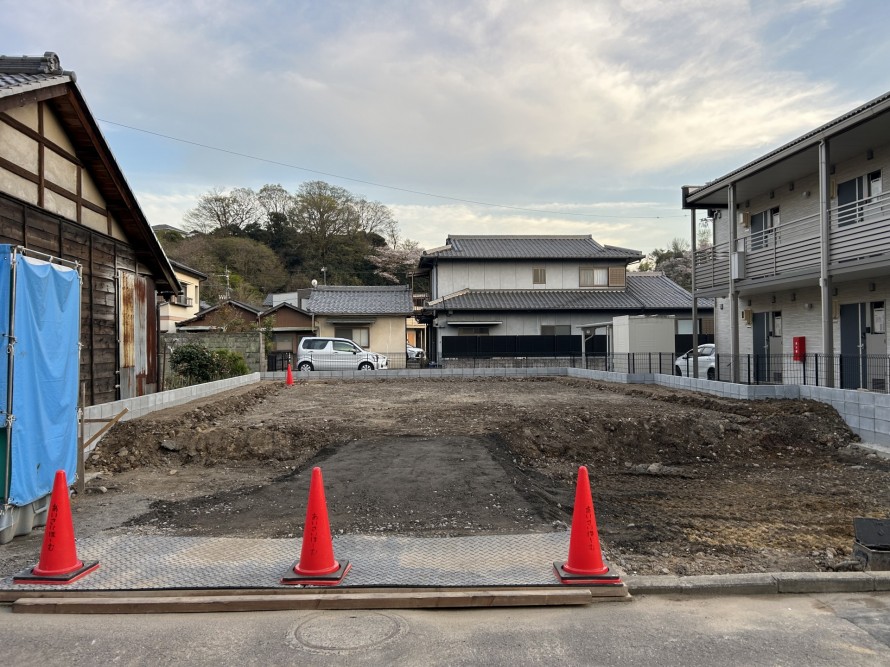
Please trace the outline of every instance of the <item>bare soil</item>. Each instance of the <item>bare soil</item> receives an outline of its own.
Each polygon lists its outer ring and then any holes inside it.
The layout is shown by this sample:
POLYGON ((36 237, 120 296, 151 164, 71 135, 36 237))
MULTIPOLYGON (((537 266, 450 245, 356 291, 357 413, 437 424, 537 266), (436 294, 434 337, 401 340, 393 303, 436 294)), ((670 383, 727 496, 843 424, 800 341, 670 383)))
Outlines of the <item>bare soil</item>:
MULTIPOLYGON (((87 463, 87 494, 73 500, 77 536, 120 533, 255 537, 301 536, 311 467, 321 466, 332 530, 343 533, 446 536, 566 530, 570 522, 578 465, 588 465, 599 531, 607 561, 633 574, 695 574, 852 569, 853 517, 890 517, 890 461, 856 445, 857 438, 829 405, 807 401, 734 401, 663 388, 616 385, 561 378, 372 380, 262 384, 120 424, 105 436, 87 463)), ((0 547, 0 575, 31 564, 39 553, 41 530, 0 547)))

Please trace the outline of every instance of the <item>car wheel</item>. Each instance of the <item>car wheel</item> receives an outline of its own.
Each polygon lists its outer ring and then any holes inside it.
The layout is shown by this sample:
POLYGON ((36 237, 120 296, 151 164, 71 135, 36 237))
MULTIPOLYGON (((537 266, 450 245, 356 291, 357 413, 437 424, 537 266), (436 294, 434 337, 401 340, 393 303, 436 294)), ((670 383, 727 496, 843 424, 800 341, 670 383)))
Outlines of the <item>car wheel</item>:
POLYGON ((369 362, 363 362, 358 366, 358 370, 363 371, 373 370, 374 368, 373 364, 369 362))
POLYGON ((708 368, 707 371, 707 379, 710 380, 714 380, 715 378, 715 369, 713 368, 708 368))
POLYGON ((302 362, 298 365, 297 370, 302 372, 311 371, 313 370, 313 367, 311 363, 307 361, 303 361, 305 362, 302 362))
POLYGON ((676 365, 675 370, 675 375, 678 376, 682 376, 682 372, 680 367, 676 365))

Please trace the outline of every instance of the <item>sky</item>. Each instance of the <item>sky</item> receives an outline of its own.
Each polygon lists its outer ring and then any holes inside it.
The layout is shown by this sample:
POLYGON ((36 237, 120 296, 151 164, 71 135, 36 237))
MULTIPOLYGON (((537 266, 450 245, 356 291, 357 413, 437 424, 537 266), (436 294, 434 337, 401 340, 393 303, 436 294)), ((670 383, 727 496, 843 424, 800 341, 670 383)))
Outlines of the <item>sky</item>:
POLYGON ((591 234, 598 242, 648 252, 690 235, 690 214, 680 208, 680 186, 706 183, 890 89, 890 42, 878 28, 890 25, 890 3, 883 0, 359 0, 226 1, 0 0, 0 53, 17 56, 57 52, 63 68, 77 73, 77 83, 150 223, 183 227, 182 217, 208 190, 280 184, 293 193, 303 181, 321 179, 391 207, 404 236, 427 248, 443 245, 449 234, 591 234))

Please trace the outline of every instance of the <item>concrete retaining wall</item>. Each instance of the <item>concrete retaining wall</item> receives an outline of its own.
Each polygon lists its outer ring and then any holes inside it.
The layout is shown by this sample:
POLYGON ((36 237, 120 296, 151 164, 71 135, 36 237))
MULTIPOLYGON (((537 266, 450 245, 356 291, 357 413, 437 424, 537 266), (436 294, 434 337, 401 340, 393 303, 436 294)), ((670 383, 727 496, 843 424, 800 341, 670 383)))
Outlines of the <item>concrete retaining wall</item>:
POLYGON ((202 331, 187 333, 170 333, 161 335, 161 357, 159 361, 169 374, 169 355, 178 345, 193 344, 201 344, 213 351, 220 350, 228 350, 241 354, 251 372, 266 372, 267 362, 263 341, 263 335, 261 331, 242 332, 202 331))
MULTIPOLYGON (((95 419, 110 420, 124 409, 129 410, 120 421, 125 421, 146 415, 152 412, 182 404, 232 389, 260 382, 261 378, 260 372, 250 374, 148 395, 86 407, 84 413, 84 420, 95 419)), ((104 423, 84 421, 84 441, 88 440, 103 427, 104 423)), ((86 451, 91 452, 99 441, 95 441, 86 451)))

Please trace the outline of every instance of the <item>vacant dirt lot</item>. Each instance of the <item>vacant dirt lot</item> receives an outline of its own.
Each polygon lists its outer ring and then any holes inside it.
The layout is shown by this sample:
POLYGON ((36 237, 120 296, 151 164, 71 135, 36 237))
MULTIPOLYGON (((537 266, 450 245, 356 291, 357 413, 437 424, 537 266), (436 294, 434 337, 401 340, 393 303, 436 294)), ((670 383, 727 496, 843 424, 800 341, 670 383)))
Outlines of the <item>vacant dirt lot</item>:
MULTIPOLYGON (((807 401, 730 401, 655 387, 633 387, 554 378, 544 379, 409 380, 264 384, 119 425, 104 438, 88 463, 88 494, 73 501, 78 537, 105 531, 182 535, 278 537, 301 536, 311 465, 322 466, 332 529, 336 532, 436 536, 564 530, 570 522, 577 466, 588 465, 598 522, 607 560, 631 573, 693 574, 851 568, 852 518, 890 516, 890 462, 855 446, 855 438, 831 407, 807 401)), ((40 532, 0 548, 0 574, 32 562, 39 551, 40 532)))

